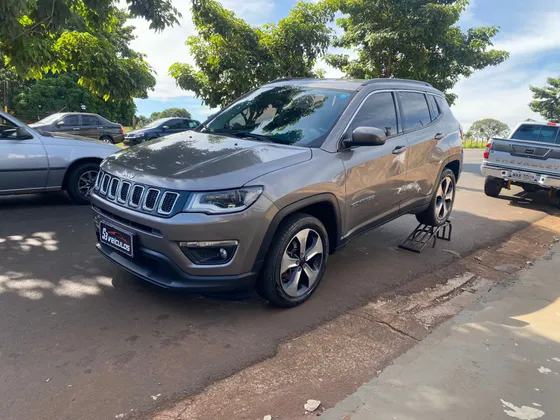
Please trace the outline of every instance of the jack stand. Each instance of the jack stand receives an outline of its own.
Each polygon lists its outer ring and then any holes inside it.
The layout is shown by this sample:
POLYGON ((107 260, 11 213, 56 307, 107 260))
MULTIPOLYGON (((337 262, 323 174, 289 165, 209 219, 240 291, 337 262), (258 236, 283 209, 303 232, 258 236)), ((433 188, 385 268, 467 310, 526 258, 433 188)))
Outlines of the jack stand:
POLYGON ((414 231, 410 234, 406 240, 399 245, 399 248, 417 253, 420 253, 426 246, 431 239, 433 239, 433 243, 432 248, 435 248, 437 239, 448 241, 451 240, 452 227, 451 222, 447 221, 442 225, 438 227, 424 224, 419 224, 414 231))

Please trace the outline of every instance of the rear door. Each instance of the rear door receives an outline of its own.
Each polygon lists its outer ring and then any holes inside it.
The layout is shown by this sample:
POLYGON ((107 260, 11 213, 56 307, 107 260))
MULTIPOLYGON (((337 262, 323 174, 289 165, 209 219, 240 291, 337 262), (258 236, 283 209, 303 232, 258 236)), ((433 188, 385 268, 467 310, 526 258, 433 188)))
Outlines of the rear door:
POLYGON ((0 116, 0 193, 20 192, 28 190, 33 191, 40 190, 45 188, 48 174, 48 162, 45 149, 38 136, 34 134, 32 139, 17 139, 14 132, 16 125, 0 116))
POLYGON ((92 115, 85 115, 81 114, 81 122, 80 135, 87 137, 98 139, 102 134, 103 130, 103 126, 101 121, 96 116, 92 115))
POLYGON ((439 120, 440 112, 439 107, 432 108, 429 104, 434 98, 428 99, 426 93, 402 91, 397 94, 399 100, 404 132, 408 141, 409 147, 407 151, 407 173, 406 182, 403 190, 401 207, 405 210, 416 205, 420 205, 426 198, 431 196, 438 177, 441 164, 442 149, 438 148, 438 143, 443 140, 445 136, 439 120))
POLYGON ((345 167, 346 177, 346 208, 348 235, 381 222, 398 214, 401 197, 401 191, 404 185, 406 174, 406 149, 407 141, 405 135, 399 132, 394 94, 390 92, 374 92, 365 99, 356 113, 347 131, 346 137, 350 136, 353 130, 359 127, 375 127, 384 130, 387 136, 386 144, 379 146, 362 146, 340 151, 340 156, 345 167))

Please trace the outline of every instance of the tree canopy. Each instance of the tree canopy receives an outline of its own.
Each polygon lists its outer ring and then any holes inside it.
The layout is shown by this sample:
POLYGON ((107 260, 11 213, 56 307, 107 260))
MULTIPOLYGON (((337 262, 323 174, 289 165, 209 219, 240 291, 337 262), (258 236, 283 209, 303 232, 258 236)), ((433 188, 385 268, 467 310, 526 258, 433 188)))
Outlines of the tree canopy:
POLYGON ((142 55, 129 49, 128 42, 133 39, 132 27, 125 25, 127 17, 142 17, 150 21, 150 27, 155 30, 161 30, 167 26, 177 23, 180 15, 169 0, 126 0, 127 12, 118 9, 116 0, 11 0, 0 2, 0 60, 3 56, 6 66, 14 70, 17 75, 25 79, 39 79, 49 72, 53 74, 71 72, 79 75, 78 82, 94 93, 106 98, 129 100, 133 97, 146 97, 148 89, 154 88, 155 81, 150 68, 142 55))
POLYGON ((551 77, 547 79, 548 86, 542 87, 529 86, 533 94, 533 100, 529 105, 532 110, 542 115, 545 119, 552 120, 560 120, 560 77, 556 79, 551 77))
POLYGON ((158 112, 153 112, 150 116, 150 120, 153 121, 160 118, 178 117, 185 118, 191 118, 191 113, 184 108, 180 108, 174 107, 172 108, 167 108, 162 111, 158 112))
POLYGON ((498 120, 490 118, 475 121, 467 133, 467 138, 483 139, 487 141, 493 137, 505 137, 509 135, 510 129, 508 125, 498 120))
POLYGON ((194 58, 195 65, 176 63, 170 68, 170 74, 174 77, 181 88, 192 91, 210 107, 223 106, 254 88, 277 78, 288 77, 306 77, 321 76, 313 70, 318 58, 325 53, 330 44, 331 31, 326 24, 333 19, 334 13, 324 5, 301 2, 295 5, 288 16, 275 24, 270 23, 260 27, 251 26, 232 12, 225 9, 217 0, 192 0, 193 23, 199 35, 188 37, 187 43, 194 58))
POLYGON ((105 101, 100 97, 77 83, 78 76, 70 74, 59 74, 61 75, 50 76, 18 88, 11 101, 10 112, 25 121, 34 121, 56 112, 78 112, 82 111, 96 113, 112 121, 125 125, 131 125, 137 108, 132 100, 105 101))
MULTIPOLYGON (((469 0, 322 0, 330 7, 343 13, 344 17, 338 18, 337 23, 343 30, 343 34, 334 41, 334 46, 351 49, 358 55, 355 59, 346 54, 332 54, 327 57, 328 64, 345 72, 348 77, 368 79, 393 77, 426 81, 445 92, 452 88, 461 75, 467 77, 477 70, 503 62, 510 55, 505 51, 491 49, 492 39, 498 32, 498 28, 494 26, 471 28, 464 32, 456 25, 469 0)), ((448 94, 448 99, 452 104, 456 95, 448 94)))

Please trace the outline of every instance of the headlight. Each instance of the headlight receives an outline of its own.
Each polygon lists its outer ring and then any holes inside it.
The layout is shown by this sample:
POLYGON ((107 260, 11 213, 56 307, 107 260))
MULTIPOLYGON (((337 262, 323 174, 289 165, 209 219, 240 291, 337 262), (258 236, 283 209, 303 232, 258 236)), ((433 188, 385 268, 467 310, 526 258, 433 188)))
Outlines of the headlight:
POLYGON ((133 136, 136 138, 141 138, 145 136, 145 133, 138 133, 133 136))
POLYGON ((263 191, 263 187, 248 187, 240 189, 214 192, 193 193, 182 211, 189 212, 198 212, 214 214, 218 214, 238 212, 246 209, 252 205, 259 197, 263 191))

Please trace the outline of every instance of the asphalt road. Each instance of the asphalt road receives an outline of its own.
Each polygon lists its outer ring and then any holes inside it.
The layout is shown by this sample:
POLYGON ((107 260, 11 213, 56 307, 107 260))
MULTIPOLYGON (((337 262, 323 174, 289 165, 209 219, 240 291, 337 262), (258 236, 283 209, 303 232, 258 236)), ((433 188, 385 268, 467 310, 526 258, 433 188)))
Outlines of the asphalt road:
POLYGON ((453 216, 453 237, 451 243, 440 242, 436 249, 427 248, 420 256, 394 249, 416 225, 414 216, 406 216, 357 239, 330 259, 328 270, 315 296, 302 306, 291 310, 280 310, 268 307, 256 297, 244 302, 210 300, 194 295, 173 294, 145 284, 107 263, 95 250, 91 214, 89 208, 71 206, 64 194, 41 195, 0 198, 0 419, 20 420, 112 419, 122 413, 131 418, 201 389, 216 380, 274 354, 277 345, 373 298, 380 293, 402 286, 422 273, 444 266, 457 257, 452 251, 463 255, 477 248, 493 243, 554 211, 546 196, 513 197, 509 191, 502 199, 490 199, 481 192, 483 180, 479 173, 480 151, 467 151, 453 216))

